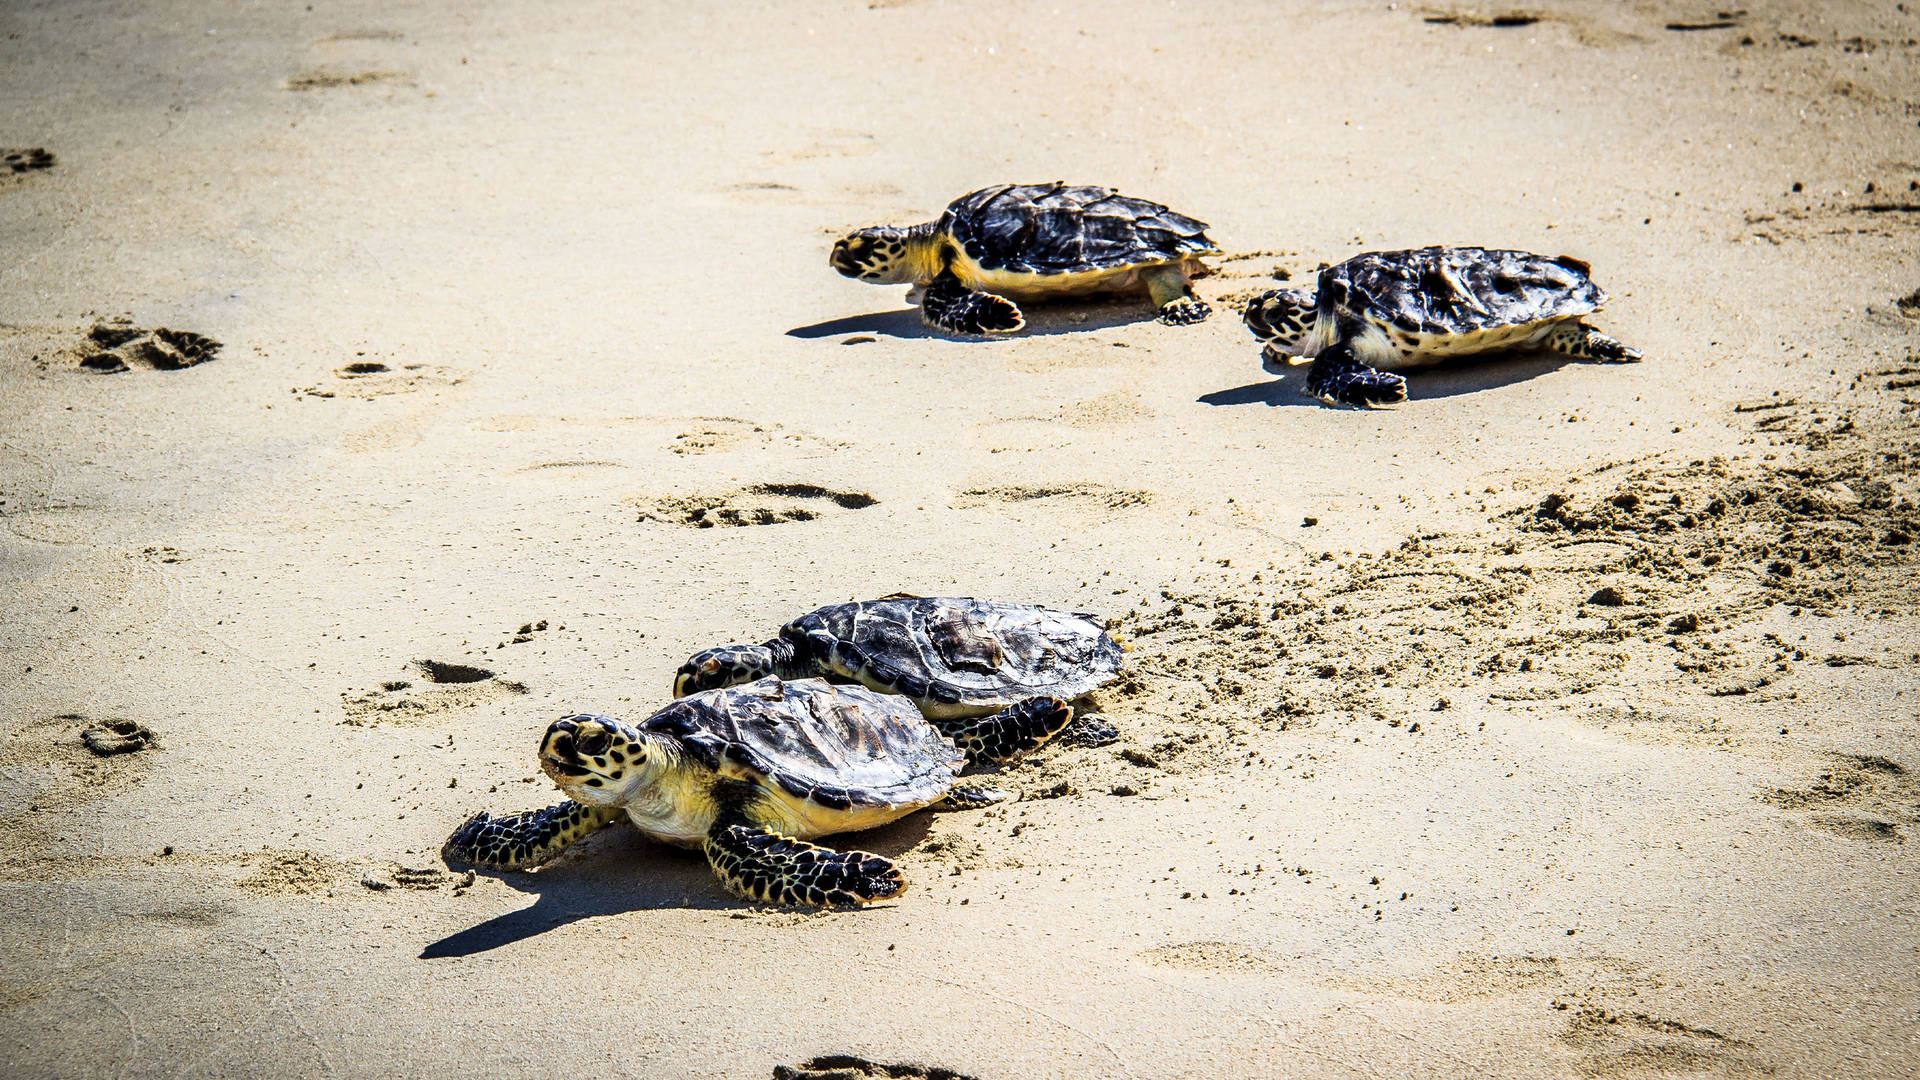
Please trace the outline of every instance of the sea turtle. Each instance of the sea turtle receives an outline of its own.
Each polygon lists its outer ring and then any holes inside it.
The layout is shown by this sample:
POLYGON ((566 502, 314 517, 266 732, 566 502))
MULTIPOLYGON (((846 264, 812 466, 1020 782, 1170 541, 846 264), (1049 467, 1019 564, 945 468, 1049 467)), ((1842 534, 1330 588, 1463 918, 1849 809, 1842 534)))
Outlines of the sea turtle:
POLYGON ((1145 290, 1167 324, 1190 324, 1206 319, 1212 308, 1193 294, 1190 280, 1209 271, 1198 257, 1221 252, 1205 234, 1206 224, 1157 203, 1120 194, 1109 187, 1055 184, 1003 185, 978 190, 953 201, 938 220, 906 228, 872 227, 849 234, 835 245, 829 262, 843 275, 878 284, 913 283, 927 325, 963 334, 1011 333, 1024 327, 1024 316, 1012 300, 1037 300, 1145 290))
POLYGON ((570 798, 553 807, 495 818, 482 811, 463 823, 442 848, 447 862, 494 870, 529 869, 556 857, 564 848, 624 816, 645 834, 670 844, 701 848, 726 887, 747 898, 777 904, 855 905, 896 896, 907 884, 892 862, 871 852, 835 851, 805 842, 807 838, 880 826, 928 806, 969 809, 1002 800, 1006 792, 959 784, 958 773, 967 762, 1007 762, 1043 743, 1067 723, 1072 712, 1063 700, 1038 696, 988 716, 935 727, 902 698, 815 679, 770 678, 681 698, 637 725, 604 716, 575 713, 549 726, 540 749, 541 767, 570 798))
MULTIPOLYGON (((1119 676, 1123 652, 1096 615, 1060 612, 1040 606, 963 598, 934 598, 897 595, 884 599, 831 605, 794 619, 763 645, 725 645, 698 652, 679 668, 673 688, 676 696, 773 675, 859 682, 874 690, 907 696, 938 726, 954 718, 979 717, 1039 694, 1074 700, 1119 676)), ((1078 716, 1069 739, 1094 746, 1118 739, 1118 731, 1095 713, 1078 716)))
POLYGON ((1617 362, 1640 360, 1642 354, 1584 324, 1583 317, 1600 309, 1608 297, 1590 278, 1588 264, 1570 256, 1549 257, 1521 251, 1436 246, 1418 249, 1364 253, 1320 272, 1316 289, 1277 289, 1255 297, 1243 317, 1271 360, 1313 361, 1307 375, 1307 392, 1331 404, 1376 406, 1404 401, 1407 387, 1402 376, 1375 369, 1410 370, 1486 352, 1544 346, 1580 358, 1617 362))

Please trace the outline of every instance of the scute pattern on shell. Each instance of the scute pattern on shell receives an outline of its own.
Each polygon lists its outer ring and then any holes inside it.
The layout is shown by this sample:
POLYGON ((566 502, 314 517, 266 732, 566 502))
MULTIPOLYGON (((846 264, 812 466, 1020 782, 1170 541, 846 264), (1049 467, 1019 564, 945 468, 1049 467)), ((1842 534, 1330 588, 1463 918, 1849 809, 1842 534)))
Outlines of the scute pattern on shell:
POLYGON ((918 690, 936 702, 998 707, 1038 695, 1074 699, 1117 677, 1124 654, 1097 616, 1063 612, 1042 607, 963 598, 912 597, 842 604, 823 608, 790 622, 780 633, 799 648, 817 652, 823 639, 854 646, 850 651, 868 662, 868 671, 913 697, 918 690))
POLYGON ((1219 253, 1219 249, 1205 234, 1206 224, 1149 200, 1122 195, 1110 187, 1056 184, 1004 185, 975 191, 952 202, 939 220, 936 231, 949 237, 985 270, 1052 275, 1174 262, 1193 256, 1219 253))
POLYGON ((828 683, 817 679, 787 680, 769 677, 745 685, 693 694, 665 707, 640 725, 642 730, 676 737, 694 762, 725 774, 748 773, 798 798, 810 798, 827 807, 928 805, 952 787, 966 757, 903 698, 878 694, 856 685, 828 683))
POLYGON ((1317 310, 1324 320, 1342 310, 1412 334, 1451 335, 1581 316, 1600 309, 1607 296, 1589 277, 1587 264, 1567 256, 1549 257, 1526 252, 1465 247, 1432 247, 1420 249, 1366 253, 1321 272, 1317 310))

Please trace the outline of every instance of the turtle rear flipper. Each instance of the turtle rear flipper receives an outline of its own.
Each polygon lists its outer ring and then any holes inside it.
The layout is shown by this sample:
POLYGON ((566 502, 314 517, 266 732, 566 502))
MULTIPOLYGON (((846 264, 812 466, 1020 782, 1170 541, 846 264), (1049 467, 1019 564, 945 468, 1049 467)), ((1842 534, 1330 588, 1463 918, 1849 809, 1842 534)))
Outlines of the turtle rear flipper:
POLYGON ((951 271, 943 271, 926 288, 921 300, 922 319, 931 326, 956 333, 979 335, 1016 332, 1024 326, 1024 317, 1016 305, 1001 297, 968 289, 951 271))
POLYGON ((1378 370, 1359 360, 1348 346, 1342 343, 1325 350, 1315 360, 1307 375, 1307 392, 1328 403, 1370 408, 1399 403, 1406 399, 1406 381, 1402 376, 1378 370))
POLYGON ((748 899, 777 904, 856 905, 892 898, 904 890, 907 882, 890 860, 863 851, 839 852, 736 821, 716 825, 706 838, 703 847, 713 869, 728 889, 748 899))
POLYGON ((1643 359, 1641 353, 1577 320, 1560 323, 1549 332, 1544 342, 1548 347, 1578 358, 1612 362, 1637 362, 1643 359))
POLYGON ((1211 314, 1212 308, 1194 294, 1186 274, 1177 264, 1151 268, 1144 276, 1152 301, 1159 310, 1158 321, 1170 325, 1189 325, 1203 321, 1211 314))
POLYGON ((1010 762, 1044 743, 1067 726, 1074 714, 1068 703, 1058 697, 1035 697, 1022 701, 989 716, 935 720, 934 725, 973 761, 1010 762))
POLYGON ((556 857, 568 847, 619 818, 624 812, 616 808, 591 807, 569 800, 551 807, 496 818, 483 811, 472 816, 454 832, 441 850, 444 861, 489 870, 529 870, 556 857))
POLYGON ((1016 801, 1019 797, 1019 792, 985 786, 966 785, 952 788, 939 803, 934 804, 932 809, 944 811, 979 809, 1005 802, 1016 801))

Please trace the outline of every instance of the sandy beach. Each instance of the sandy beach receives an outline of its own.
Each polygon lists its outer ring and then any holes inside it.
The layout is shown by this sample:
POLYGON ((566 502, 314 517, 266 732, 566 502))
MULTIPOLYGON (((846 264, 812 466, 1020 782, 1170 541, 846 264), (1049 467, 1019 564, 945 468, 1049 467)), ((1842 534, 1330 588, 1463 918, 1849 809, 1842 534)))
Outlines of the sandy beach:
POLYGON ((617 1077, 752 1080, 831 1054, 849 1077, 1096 1078, 1920 1077, 1920 11, 1913 2, 1553 3, 1518 8, 1376 3, 1196 3, 396 4, 14 2, 0 13, 0 886, 0 1073, 10 1077, 617 1077), (696 649, 757 640, 819 605, 902 592, 1025 601, 1104 615, 1129 647, 1127 676, 1096 694, 1121 742, 1045 749, 994 778, 1022 800, 835 839, 897 861, 908 892, 857 912, 764 908, 727 895, 702 859, 613 827, 535 873, 469 877, 439 859, 462 819, 558 801, 535 756, 547 723, 575 710, 644 719, 696 649), (1416 374, 1397 409, 1330 409, 1304 394, 1304 368, 1269 368, 1237 313, 1249 297, 1366 250, 1466 243, 1577 256, 1613 298, 1593 323, 1646 354, 1631 366, 1532 353, 1416 374), (835 275, 826 253, 852 227, 923 222, 977 187, 1058 179, 1114 186, 1202 218, 1225 252, 1196 287, 1215 317, 1172 327, 1135 299, 1030 307, 1025 332, 989 342, 929 331, 902 294, 835 275))

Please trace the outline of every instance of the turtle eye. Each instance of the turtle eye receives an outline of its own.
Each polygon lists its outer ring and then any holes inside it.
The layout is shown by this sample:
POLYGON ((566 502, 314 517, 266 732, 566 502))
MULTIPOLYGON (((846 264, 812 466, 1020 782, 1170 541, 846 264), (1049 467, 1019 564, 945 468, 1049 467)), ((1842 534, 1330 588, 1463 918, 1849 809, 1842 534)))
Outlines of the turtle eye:
POLYGON ((578 736, 575 743, 576 752, 584 756, 596 756, 603 753, 611 742, 609 735, 603 730, 595 730, 578 736))

